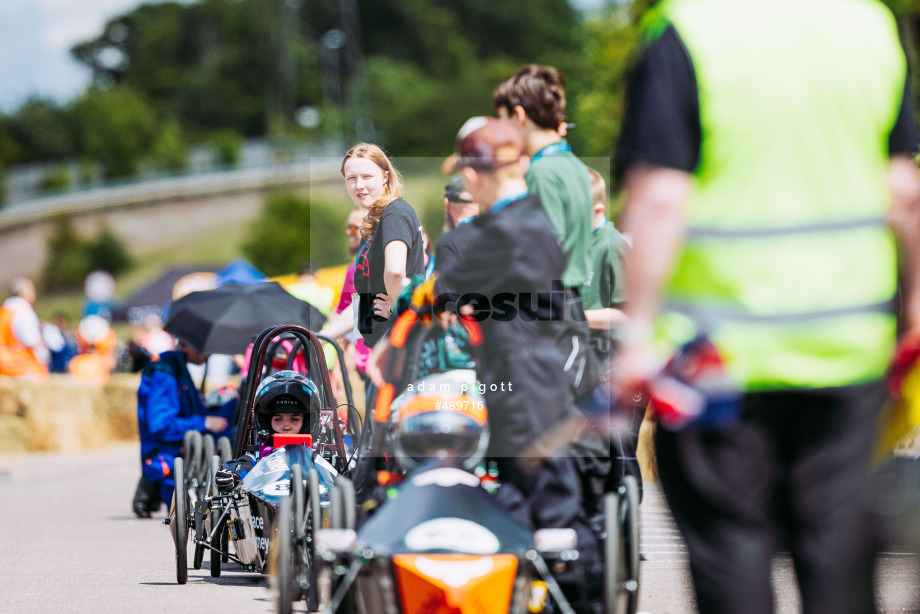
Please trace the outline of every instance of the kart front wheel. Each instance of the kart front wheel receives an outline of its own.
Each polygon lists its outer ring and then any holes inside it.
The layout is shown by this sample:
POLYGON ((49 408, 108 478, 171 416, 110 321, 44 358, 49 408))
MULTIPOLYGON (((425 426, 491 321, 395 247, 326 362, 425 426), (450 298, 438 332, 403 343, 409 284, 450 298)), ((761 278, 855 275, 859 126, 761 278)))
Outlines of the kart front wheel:
POLYGON ((279 505, 277 519, 277 533, 271 541, 271 547, 270 566, 269 570, 271 583, 275 591, 275 613, 280 614, 292 614, 292 603, 295 597, 295 575, 293 561, 294 528, 293 523, 292 497, 288 496, 281 499, 279 505))
POLYGON ((173 472, 175 484, 171 513, 172 520, 170 524, 174 531, 176 559, 176 576, 178 584, 186 584, 188 573, 187 547, 189 527, 188 520, 188 501, 185 480, 184 462, 181 456, 174 459, 174 467, 173 472))
MULTIPOLYGON (((225 522, 221 522, 218 526, 213 527, 210 554, 210 575, 215 578, 220 577, 221 573, 221 568, 222 554, 213 548, 227 551, 227 538, 224 536, 227 530, 225 522)), ((208 475, 207 484, 211 496, 216 496, 219 492, 216 482, 216 475, 221 467, 221 458, 214 454, 210 459, 210 467, 208 475)), ((220 513, 216 511, 209 512, 212 522, 216 522, 220 517, 220 513)))

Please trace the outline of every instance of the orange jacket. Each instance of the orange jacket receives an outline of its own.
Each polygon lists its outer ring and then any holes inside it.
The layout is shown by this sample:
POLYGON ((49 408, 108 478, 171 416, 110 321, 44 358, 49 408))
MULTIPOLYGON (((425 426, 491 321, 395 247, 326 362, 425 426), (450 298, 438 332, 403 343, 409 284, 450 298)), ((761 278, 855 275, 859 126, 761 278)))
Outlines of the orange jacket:
POLYGON ((8 307, 0 307, 0 376, 27 378, 41 378, 47 375, 48 369, 46 365, 36 357, 33 351, 22 344, 13 333, 12 322, 16 312, 8 307))

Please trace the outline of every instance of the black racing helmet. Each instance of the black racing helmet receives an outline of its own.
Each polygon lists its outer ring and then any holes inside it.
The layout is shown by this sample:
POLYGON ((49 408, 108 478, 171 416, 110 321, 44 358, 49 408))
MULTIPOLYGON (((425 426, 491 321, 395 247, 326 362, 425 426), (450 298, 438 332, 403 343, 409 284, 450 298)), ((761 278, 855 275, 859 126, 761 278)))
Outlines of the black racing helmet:
POLYGON ((310 424, 318 418, 321 408, 318 389, 310 379, 302 374, 291 370, 283 370, 266 377, 260 384, 256 392, 255 407, 255 417, 259 429, 274 434, 274 430, 271 425, 272 416, 281 413, 293 413, 303 415, 303 423, 300 430, 301 435, 310 433, 310 424))

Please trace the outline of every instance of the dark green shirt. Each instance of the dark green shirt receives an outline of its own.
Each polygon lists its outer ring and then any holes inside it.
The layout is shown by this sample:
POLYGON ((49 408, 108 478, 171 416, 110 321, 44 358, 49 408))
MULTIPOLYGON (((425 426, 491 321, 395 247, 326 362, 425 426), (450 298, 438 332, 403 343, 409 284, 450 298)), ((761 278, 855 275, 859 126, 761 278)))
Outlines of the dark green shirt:
MULTIPOLYGON (((592 269, 590 248, 592 225, 592 201, 588 168, 570 151, 560 151, 541 155, 542 151, 534 156, 526 176, 526 182, 530 191, 539 195, 544 210, 561 245, 566 262, 563 278, 564 286, 581 288, 589 279, 592 269)), ((560 143, 568 148, 564 138, 560 143)), ((554 149, 554 144, 547 147, 554 149)))
POLYGON ((593 310, 611 307, 620 308, 625 301, 624 266, 629 247, 625 239, 612 223, 607 221, 593 233, 590 244, 593 266, 593 276, 589 284, 584 287, 582 293, 585 310, 593 310))

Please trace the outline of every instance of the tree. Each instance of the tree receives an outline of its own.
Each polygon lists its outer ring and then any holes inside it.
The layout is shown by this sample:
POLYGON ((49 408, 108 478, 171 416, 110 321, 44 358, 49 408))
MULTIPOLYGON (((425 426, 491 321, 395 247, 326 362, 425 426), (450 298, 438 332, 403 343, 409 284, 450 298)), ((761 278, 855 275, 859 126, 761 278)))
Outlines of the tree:
POLYGON ((291 192, 276 192, 265 200, 259 217, 252 225, 242 247, 243 254, 259 269, 269 275, 279 275, 296 271, 302 262, 309 261, 320 267, 340 264, 346 259, 345 238, 341 228, 347 213, 325 204, 308 200, 291 192))
POLYGON ((112 178, 131 176, 137 172, 138 162, 151 148, 156 129, 156 120, 148 103, 133 90, 123 87, 102 88, 93 86, 74 103, 73 110, 79 124, 82 150, 90 157, 102 163, 107 177, 112 178))
POLYGON ((184 140, 182 130, 178 122, 174 119, 169 119, 159 131, 152 145, 151 152, 155 167, 159 170, 174 172, 185 170, 188 165, 188 155, 187 146, 184 140))
MULTIPOLYGON (((273 0, 204 0, 194 4, 163 3, 142 5, 128 13, 110 20, 99 37, 76 45, 71 51, 75 58, 93 70, 94 82, 101 85, 116 84, 130 87, 149 99, 164 115, 176 117, 185 129, 199 139, 212 130, 232 129, 249 136, 265 135, 270 100, 291 94, 290 107, 319 101, 319 81, 308 76, 318 73, 312 47, 295 29, 301 22, 294 16, 295 32, 279 42, 278 33, 291 25, 287 13, 280 10, 288 4, 273 0)), ((291 107, 289 120, 294 121, 291 107)))
POLYGON ((122 240, 118 238, 107 224, 103 223, 94 238, 85 244, 85 251, 87 256, 88 266, 84 276, 94 270, 105 270, 114 276, 129 270, 133 265, 133 259, 122 240))
POLYGON ((86 241, 77 232, 71 219, 61 214, 52 221, 52 229, 46 241, 46 258, 41 277, 43 289, 51 292, 69 289, 79 288, 86 274, 89 270, 89 258, 86 252, 86 241))
POLYGON ((567 136, 580 156, 587 157, 601 157, 612 156, 615 144, 618 139, 625 109, 625 95, 627 72, 638 42, 638 23, 641 13, 638 3, 612 5, 597 17, 586 22, 583 30, 584 44, 583 66, 567 84, 569 118, 579 127, 567 136))
POLYGON ((13 114, 9 121, 7 129, 10 138, 17 143, 18 153, 13 161, 17 163, 50 160, 59 160, 73 155, 75 148, 75 131, 70 113, 52 101, 35 98, 28 101, 13 114))

